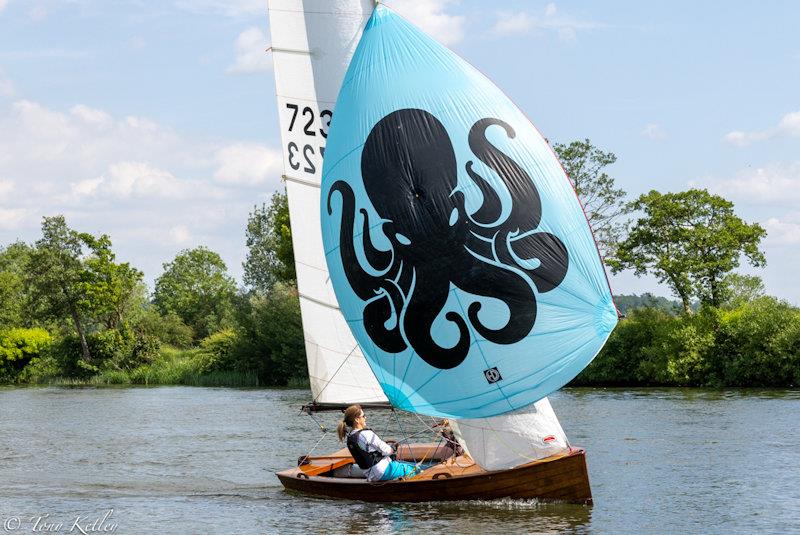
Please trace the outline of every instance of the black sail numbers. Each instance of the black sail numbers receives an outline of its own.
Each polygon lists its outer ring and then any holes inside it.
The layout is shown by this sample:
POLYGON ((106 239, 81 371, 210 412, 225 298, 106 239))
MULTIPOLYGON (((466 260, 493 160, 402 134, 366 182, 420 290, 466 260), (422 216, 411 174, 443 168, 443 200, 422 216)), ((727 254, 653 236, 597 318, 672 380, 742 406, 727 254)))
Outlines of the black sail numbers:
POLYGON ((410 347, 427 363, 442 370, 456 367, 466 358, 472 341, 468 324, 484 339, 497 344, 514 344, 530 334, 538 314, 533 286, 539 292, 547 292, 559 285, 567 273, 568 253, 560 239, 546 232, 530 233, 539 226, 542 211, 539 195, 529 175, 516 162, 486 140, 486 129, 495 125, 503 128, 510 139, 516 135, 510 125, 496 118, 477 120, 466 137, 474 156, 499 176, 513 200, 509 215, 502 217, 502 200, 489 181, 475 171, 473 160, 466 163, 465 171, 484 196, 482 204, 474 213, 467 213, 464 193, 457 189, 459 170, 452 142, 443 124, 430 113, 419 109, 401 109, 386 116, 373 127, 364 146, 360 163, 365 191, 382 222, 371 222, 366 209, 360 208, 363 219, 361 243, 370 271, 363 268, 355 252, 356 199, 352 189, 345 181, 334 182, 328 196, 328 214, 332 214, 331 197, 337 192, 342 198, 340 249, 345 275, 355 294, 366 303, 363 313, 365 330, 376 346, 389 353, 399 353, 410 347), (444 318, 456 326, 459 335, 453 347, 443 347, 433 339, 432 327, 448 300, 451 284, 469 294, 501 300, 510 310, 506 324, 498 328, 487 327, 479 318, 481 302, 470 302, 465 315, 449 310, 444 318), (369 228, 378 223, 392 246, 388 251, 377 249, 371 240, 369 228), (531 258, 539 261, 535 269, 531 267, 531 258))

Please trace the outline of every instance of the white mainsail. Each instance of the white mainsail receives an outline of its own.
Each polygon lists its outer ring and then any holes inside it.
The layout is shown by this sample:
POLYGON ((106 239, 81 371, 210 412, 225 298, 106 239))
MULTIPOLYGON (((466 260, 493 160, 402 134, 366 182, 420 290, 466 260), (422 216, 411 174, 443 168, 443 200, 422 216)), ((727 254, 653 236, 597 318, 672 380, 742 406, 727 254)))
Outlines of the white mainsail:
MULTIPOLYGON (((280 126, 302 316, 312 393, 315 401, 321 403, 343 403, 386 402, 386 398, 376 380, 339 309, 328 275, 321 235, 319 214, 322 159, 328 127, 340 86, 364 26, 374 7, 374 0, 269 0, 269 14, 280 126)), ((567 447, 567 439, 547 398, 516 412, 490 418, 451 420, 459 441, 478 464, 487 469, 508 468, 561 451, 567 447)))
POLYGON ((385 397, 339 309, 331 286, 322 245, 319 208, 322 162, 328 129, 341 83, 364 26, 374 7, 374 0, 269 0, 269 15, 278 109, 284 158, 284 178, 287 190, 293 238, 297 277, 311 388, 314 401, 320 403, 354 403, 387 402, 385 397))

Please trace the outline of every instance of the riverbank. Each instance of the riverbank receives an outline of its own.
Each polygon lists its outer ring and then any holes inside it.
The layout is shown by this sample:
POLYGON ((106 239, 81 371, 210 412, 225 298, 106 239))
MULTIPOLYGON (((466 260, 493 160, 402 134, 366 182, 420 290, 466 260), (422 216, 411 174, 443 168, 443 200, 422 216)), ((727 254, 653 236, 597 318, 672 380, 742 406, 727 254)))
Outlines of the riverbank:
MULTIPOLYGON (((800 384, 800 309, 771 297, 762 297, 728 308, 702 307, 692 314, 675 314, 659 308, 646 307, 633 310, 620 322, 595 360, 571 382, 570 386, 677 387, 794 387, 800 384)), ((89 338, 97 358, 91 366, 81 359, 79 349, 61 340, 53 340, 43 329, 16 329, 0 335, 0 384, 125 385, 172 385, 250 387, 257 386, 289 386, 308 388, 308 381, 301 328, 283 332, 277 322, 258 321, 259 328, 273 332, 269 342, 254 343, 249 331, 222 330, 204 339, 193 349, 180 349, 165 345, 148 347, 146 351, 139 351, 137 359, 128 358, 100 336, 89 338)))
MULTIPOLYGON (((100 371, 93 375, 82 377, 72 377, 61 375, 57 366, 51 363, 39 361, 33 363, 33 368, 25 377, 26 381, 0 383, 10 385, 71 386, 165 385, 173 385, 208 387, 261 387, 266 386, 255 371, 226 370, 212 369, 215 359, 204 348, 182 349, 167 347, 161 349, 151 363, 139 366, 131 370, 115 369, 100 371)), ((303 380, 292 380, 289 388, 308 388, 308 382, 303 380)))

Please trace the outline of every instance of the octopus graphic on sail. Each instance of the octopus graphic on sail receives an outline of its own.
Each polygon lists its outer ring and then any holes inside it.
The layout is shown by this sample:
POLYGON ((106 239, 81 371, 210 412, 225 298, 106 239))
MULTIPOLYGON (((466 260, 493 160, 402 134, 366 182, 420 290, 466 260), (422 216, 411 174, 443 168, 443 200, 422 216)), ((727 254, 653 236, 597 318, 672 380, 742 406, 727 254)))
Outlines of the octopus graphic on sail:
POLYGON ((363 312, 365 331, 378 348, 391 353, 401 352, 409 346, 431 366, 445 370, 458 366, 466 357, 473 340, 466 322, 480 337, 498 344, 515 344, 530 334, 536 318, 534 287, 540 292, 551 291, 565 278, 569 258, 563 243, 551 233, 535 232, 541 218, 541 205, 536 188, 524 170, 485 139, 485 130, 492 125, 502 126, 511 138, 515 131, 500 119, 481 119, 469 130, 469 144, 475 155, 501 178, 506 189, 515 193, 510 213, 502 219, 499 195, 487 181, 472 169, 473 161, 467 161, 466 170, 481 190, 484 201, 474 214, 467 213, 464 193, 458 190, 456 158, 449 135, 436 117, 420 109, 404 109, 393 112, 379 121, 369 134, 362 152, 361 169, 366 193, 381 219, 378 224, 392 246, 388 252, 377 249, 370 240, 370 220, 365 209, 360 209, 363 220, 362 243, 368 269, 362 267, 355 251, 355 203, 353 191, 343 179, 332 184, 328 198, 328 210, 331 214, 331 198, 336 192, 342 197, 343 217, 339 243, 345 273, 352 290, 368 303, 363 312), (447 312, 446 319, 458 326, 459 339, 453 348, 441 348, 431 336, 432 325, 446 303, 451 285, 471 294, 498 299, 510 309, 507 323, 499 328, 488 328, 479 318, 482 303, 475 301, 468 306, 467 319, 457 312, 447 312), (514 258, 533 253, 539 264, 533 270, 514 258), (392 316, 404 318, 389 329, 385 325, 392 316))
POLYGON ((603 267, 590 229, 574 190, 550 147, 521 111, 493 84, 462 59, 380 4, 370 19, 348 69, 336 103, 323 166, 321 205, 324 244, 331 282, 347 322, 393 407, 451 418, 483 418, 523 409, 567 383, 595 357, 616 323, 617 316, 603 267))

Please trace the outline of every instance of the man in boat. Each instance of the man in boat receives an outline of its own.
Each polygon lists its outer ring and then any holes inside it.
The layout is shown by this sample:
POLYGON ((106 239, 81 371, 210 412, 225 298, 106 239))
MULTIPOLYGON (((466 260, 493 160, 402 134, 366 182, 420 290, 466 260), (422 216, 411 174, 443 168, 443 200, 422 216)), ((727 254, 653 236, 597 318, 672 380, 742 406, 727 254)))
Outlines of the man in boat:
POLYGON ((340 442, 346 438, 347 447, 359 467, 365 471, 365 475, 368 481, 387 481, 416 474, 418 470, 414 464, 394 460, 391 456, 395 453, 391 446, 382 441, 371 429, 366 428, 366 416, 359 405, 352 405, 345 410, 343 419, 338 423, 337 432, 340 442))
POLYGON ((448 419, 445 419, 435 426, 439 428, 439 434, 441 435, 443 443, 442 449, 446 458, 457 457, 463 455, 464 453, 463 447, 459 444, 451 427, 448 419))

